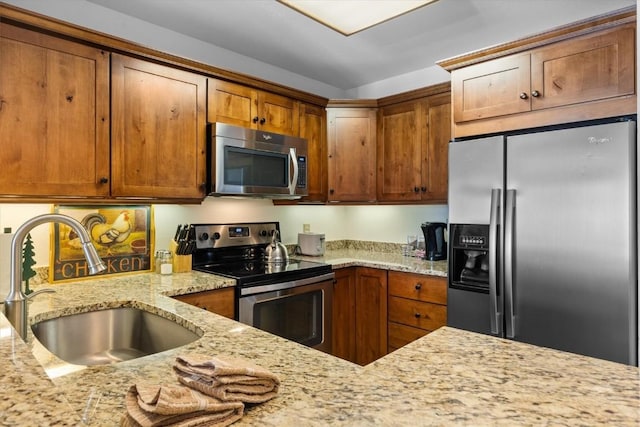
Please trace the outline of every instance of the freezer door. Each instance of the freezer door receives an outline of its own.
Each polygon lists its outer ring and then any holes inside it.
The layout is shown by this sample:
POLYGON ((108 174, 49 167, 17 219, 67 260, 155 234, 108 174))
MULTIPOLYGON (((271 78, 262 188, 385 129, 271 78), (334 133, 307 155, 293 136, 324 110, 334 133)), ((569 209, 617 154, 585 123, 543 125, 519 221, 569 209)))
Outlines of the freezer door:
POLYGON ((502 189, 504 184, 504 136, 500 136, 464 141, 454 141, 449 144, 449 224, 483 224, 488 225, 490 221, 492 189, 502 189))
POLYGON ((534 344, 629 364, 637 365, 637 287, 635 187, 635 122, 620 122, 601 125, 514 136, 507 139, 507 197, 505 211, 505 250, 505 317, 507 337, 534 344))
MULTIPOLYGON (((488 294, 455 288, 453 274, 449 274, 448 302, 448 325, 499 336, 504 336, 503 324, 502 279, 501 256, 503 191, 504 181, 504 136, 496 136, 487 138, 465 141, 456 141, 449 144, 449 223, 456 224, 489 225, 489 284, 488 294)), ((449 272, 454 272, 454 263, 462 254, 456 246, 461 242, 454 242, 450 240, 449 272)), ((450 235, 453 227, 449 226, 450 235)))

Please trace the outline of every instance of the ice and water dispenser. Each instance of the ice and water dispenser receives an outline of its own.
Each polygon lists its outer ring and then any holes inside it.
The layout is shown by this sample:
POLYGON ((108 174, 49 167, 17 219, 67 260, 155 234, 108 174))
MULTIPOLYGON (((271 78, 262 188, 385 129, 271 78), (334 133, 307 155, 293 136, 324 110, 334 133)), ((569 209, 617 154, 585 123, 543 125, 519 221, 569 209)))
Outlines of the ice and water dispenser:
POLYGON ((450 245, 450 259, 449 268, 450 282, 449 286, 453 288, 469 291, 473 291, 485 293, 489 293, 489 225, 450 224, 451 229, 449 245, 450 245))

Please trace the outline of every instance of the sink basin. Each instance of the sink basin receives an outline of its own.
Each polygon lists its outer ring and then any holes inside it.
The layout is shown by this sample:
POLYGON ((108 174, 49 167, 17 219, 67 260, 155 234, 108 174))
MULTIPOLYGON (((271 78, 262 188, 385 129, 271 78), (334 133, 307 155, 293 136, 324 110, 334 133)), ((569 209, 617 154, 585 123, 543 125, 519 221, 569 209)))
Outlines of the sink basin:
POLYGON ((76 314, 45 320, 34 324, 30 327, 38 341, 49 351, 66 362, 78 365, 96 365, 116 363, 172 349, 196 341, 200 336, 172 320, 144 310, 132 307, 120 307, 76 314))

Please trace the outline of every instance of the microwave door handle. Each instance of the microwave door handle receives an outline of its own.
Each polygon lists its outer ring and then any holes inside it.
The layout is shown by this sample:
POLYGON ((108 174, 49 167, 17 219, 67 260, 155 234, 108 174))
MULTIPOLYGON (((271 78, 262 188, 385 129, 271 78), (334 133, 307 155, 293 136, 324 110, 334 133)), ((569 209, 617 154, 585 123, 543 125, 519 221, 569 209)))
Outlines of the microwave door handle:
POLYGON ((298 173, 299 173, 298 169, 297 156, 295 148, 291 146, 289 153, 293 166, 293 176, 290 182, 288 187, 290 195, 295 195, 295 192, 298 179, 298 173))

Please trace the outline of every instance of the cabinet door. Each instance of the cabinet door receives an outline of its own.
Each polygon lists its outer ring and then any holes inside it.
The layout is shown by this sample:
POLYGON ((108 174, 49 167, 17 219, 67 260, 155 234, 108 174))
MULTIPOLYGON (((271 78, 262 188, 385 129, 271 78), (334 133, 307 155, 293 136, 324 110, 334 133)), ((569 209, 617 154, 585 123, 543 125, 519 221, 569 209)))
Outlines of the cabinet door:
POLYGON ((308 140, 307 182, 308 196, 302 198, 303 201, 325 202, 327 197, 327 169, 326 146, 326 112, 323 108, 306 104, 300 104, 300 129, 299 136, 308 140))
POLYGON ((176 296, 174 298, 181 301, 204 309, 231 319, 234 319, 235 315, 235 302, 234 287, 226 288, 200 292, 176 296))
POLYGON ((258 107, 257 94, 256 90, 245 86, 213 79, 208 79, 208 95, 207 99, 208 111, 208 121, 212 123, 220 122, 239 126, 247 128, 256 128, 259 120, 258 115, 258 107))
POLYGON ((446 203, 448 195, 448 148, 451 137, 451 102, 450 93, 429 97, 425 106, 426 110, 427 126, 421 130, 427 134, 423 139, 422 175, 420 193, 423 201, 442 202, 446 203))
POLYGON ((206 159, 205 148, 206 128, 205 115, 206 77, 134 58, 112 54, 112 195, 116 197, 155 197, 185 199, 204 198, 204 190, 206 159))
POLYGON ((365 365, 387 354, 387 271, 369 268, 357 268, 356 273, 356 351, 356 364, 365 365))
POLYGON ((530 111, 530 53, 525 53, 492 60, 452 71, 453 115, 456 123, 522 112, 530 111))
POLYGON ((109 195, 109 54, 101 50, 20 28, 0 23, 0 162, 2 169, 0 176, 0 191, 1 195, 104 197, 109 195))
POLYGON ((332 354, 337 357, 350 361, 355 362, 356 358, 356 346, 355 335, 356 319, 355 315, 356 299, 355 293, 356 287, 356 276, 354 268, 342 268, 334 271, 335 277, 333 292, 332 317, 332 354))
POLYGON ((299 102, 286 97, 265 92, 257 91, 258 101, 258 129, 270 132, 295 136, 299 134, 299 102))
POLYGON ((427 156, 422 154, 424 131, 426 125, 421 103, 417 101, 412 101, 381 108, 378 117, 377 166, 377 198, 381 201, 392 201, 421 200, 421 171, 427 156))
POLYGON ((635 91, 635 32, 633 27, 628 26, 606 32, 582 37, 554 44, 549 47, 536 50, 531 55, 531 87, 533 96, 532 101, 532 109, 540 109, 599 100, 625 95, 632 95, 635 91))
POLYGON ((376 113, 374 109, 367 109, 329 108, 328 113, 328 175, 329 201, 358 201, 362 202, 375 201, 376 195, 376 181, 375 177, 376 157, 376 113))

